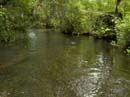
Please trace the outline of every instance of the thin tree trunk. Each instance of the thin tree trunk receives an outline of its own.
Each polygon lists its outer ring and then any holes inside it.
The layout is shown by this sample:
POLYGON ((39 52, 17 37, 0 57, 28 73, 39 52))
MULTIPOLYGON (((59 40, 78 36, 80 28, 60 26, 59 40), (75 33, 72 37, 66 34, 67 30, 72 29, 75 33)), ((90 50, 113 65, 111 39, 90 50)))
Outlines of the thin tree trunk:
POLYGON ((115 14, 118 15, 119 13, 119 6, 121 2, 121 0, 116 0, 116 1, 115 14))
POLYGON ((3 6, 7 5, 10 0, 4 0, 2 1, 0 0, 0 5, 3 6))

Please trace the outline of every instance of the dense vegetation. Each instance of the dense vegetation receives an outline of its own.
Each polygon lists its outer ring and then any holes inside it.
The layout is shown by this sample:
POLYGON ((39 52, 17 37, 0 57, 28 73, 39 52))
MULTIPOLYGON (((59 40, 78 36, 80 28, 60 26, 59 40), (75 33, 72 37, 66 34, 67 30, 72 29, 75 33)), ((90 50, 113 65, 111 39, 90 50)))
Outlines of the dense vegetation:
POLYGON ((116 45, 120 47, 130 53, 130 12, 129 14, 130 6, 130 1, 128 0, 1 0, 0 3, 0 41, 9 42, 15 40, 15 39, 17 35, 18 34, 22 32, 26 32, 26 29, 32 27, 52 28, 56 29, 60 29, 61 32, 68 34, 77 34, 75 35, 85 34, 92 35, 99 38, 103 38, 112 40, 112 44, 116 45))

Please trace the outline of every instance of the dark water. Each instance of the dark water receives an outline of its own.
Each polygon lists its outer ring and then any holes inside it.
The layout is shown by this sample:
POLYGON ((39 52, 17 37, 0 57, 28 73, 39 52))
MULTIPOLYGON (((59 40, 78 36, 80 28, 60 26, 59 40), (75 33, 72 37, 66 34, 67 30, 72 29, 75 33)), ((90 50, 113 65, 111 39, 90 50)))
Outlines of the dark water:
POLYGON ((111 46, 106 42, 102 40, 97 40, 91 37, 66 36, 60 33, 52 31, 30 30, 27 36, 20 40, 15 43, 8 45, 0 45, 0 97, 130 97, 130 57, 124 55, 118 51, 118 49, 111 46))

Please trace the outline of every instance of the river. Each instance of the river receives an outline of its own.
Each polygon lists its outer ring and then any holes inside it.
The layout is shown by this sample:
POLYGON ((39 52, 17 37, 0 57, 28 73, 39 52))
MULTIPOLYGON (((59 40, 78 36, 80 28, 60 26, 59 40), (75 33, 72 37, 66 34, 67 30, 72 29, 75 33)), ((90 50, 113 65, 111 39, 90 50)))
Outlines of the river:
POLYGON ((92 37, 80 36, 81 37, 75 36, 68 36, 53 30, 47 30, 33 29, 28 31, 27 35, 21 36, 19 40, 15 42, 8 45, 0 44, 0 97, 130 97, 130 57, 123 54, 117 48, 113 47, 107 42, 103 40, 98 40, 92 37))

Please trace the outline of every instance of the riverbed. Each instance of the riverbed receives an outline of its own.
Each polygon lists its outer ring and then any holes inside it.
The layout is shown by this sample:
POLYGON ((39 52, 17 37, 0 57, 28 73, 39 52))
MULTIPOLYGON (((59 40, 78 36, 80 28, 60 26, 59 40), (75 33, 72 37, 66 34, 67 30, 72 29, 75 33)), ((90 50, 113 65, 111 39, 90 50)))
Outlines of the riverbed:
POLYGON ((8 45, 0 44, 0 97, 130 97, 130 57, 124 54, 118 49, 112 46, 106 41, 100 39, 96 39, 92 37, 80 36, 74 36, 64 35, 58 31, 52 30, 30 29, 27 34, 21 36, 17 41, 8 45))

